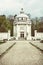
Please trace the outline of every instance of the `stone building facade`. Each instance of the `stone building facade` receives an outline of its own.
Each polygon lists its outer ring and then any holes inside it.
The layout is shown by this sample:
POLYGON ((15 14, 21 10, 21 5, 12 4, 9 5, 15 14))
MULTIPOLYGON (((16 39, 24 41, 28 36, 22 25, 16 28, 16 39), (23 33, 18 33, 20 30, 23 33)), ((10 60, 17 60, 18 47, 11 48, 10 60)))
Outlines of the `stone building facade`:
POLYGON ((13 30, 14 28, 13 33, 13 34, 16 39, 16 40, 21 39, 31 40, 31 20, 29 18, 24 12, 23 8, 22 8, 19 15, 17 15, 15 20, 13 24, 13 30))

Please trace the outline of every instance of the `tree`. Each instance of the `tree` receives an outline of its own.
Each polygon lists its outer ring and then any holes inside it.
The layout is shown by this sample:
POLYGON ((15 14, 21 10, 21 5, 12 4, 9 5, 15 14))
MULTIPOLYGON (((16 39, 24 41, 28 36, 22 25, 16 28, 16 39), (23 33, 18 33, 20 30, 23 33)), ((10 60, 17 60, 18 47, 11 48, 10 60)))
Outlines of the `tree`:
POLYGON ((31 34, 33 37, 35 33, 34 32, 35 28, 34 23, 31 19, 32 22, 31 27, 31 34))
POLYGON ((16 18, 17 14, 15 14, 14 16, 14 20, 16 18))
POLYGON ((3 28, 1 29, 6 28, 4 29, 8 31, 9 28, 10 30, 11 26, 10 23, 7 19, 5 15, 1 15, 0 18, 0 28, 3 28))
POLYGON ((31 14, 29 14, 31 13, 27 14, 29 18, 31 18, 31 14))
POLYGON ((36 19, 36 31, 38 28, 39 20, 37 16, 35 19, 36 19))
POLYGON ((13 24, 14 20, 12 19, 10 20, 11 28, 11 36, 13 36, 13 24))

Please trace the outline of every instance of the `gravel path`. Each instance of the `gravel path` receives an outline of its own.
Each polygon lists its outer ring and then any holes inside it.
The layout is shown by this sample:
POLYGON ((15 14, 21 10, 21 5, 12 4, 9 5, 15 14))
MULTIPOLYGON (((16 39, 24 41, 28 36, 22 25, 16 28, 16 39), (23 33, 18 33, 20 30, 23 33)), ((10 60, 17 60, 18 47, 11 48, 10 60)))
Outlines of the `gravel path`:
POLYGON ((16 44, 12 47, 13 48, 9 50, 8 53, 3 56, 0 60, 0 65, 43 65, 43 53, 42 53, 36 48, 30 44, 29 43, 28 41, 16 41, 16 44))

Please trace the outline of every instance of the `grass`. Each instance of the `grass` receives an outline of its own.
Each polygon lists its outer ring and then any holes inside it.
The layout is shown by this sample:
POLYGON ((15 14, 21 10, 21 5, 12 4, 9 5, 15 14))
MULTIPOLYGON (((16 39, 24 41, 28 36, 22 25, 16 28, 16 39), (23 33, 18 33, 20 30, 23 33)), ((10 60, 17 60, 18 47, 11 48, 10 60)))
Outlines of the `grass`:
POLYGON ((5 41, 0 41, 0 44, 3 44, 4 42, 5 41))

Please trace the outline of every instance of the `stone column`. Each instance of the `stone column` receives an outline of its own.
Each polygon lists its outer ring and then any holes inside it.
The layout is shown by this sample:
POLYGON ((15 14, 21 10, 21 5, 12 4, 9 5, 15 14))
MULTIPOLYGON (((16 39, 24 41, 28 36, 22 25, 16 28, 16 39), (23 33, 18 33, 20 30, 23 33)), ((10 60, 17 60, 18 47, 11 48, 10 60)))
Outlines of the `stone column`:
POLYGON ((18 23, 17 26, 17 33, 16 40, 18 40, 18 23))
POLYGON ((37 38, 37 30, 35 30, 35 41, 37 38))
POLYGON ((8 30, 8 41, 10 38, 10 30, 8 30))
POLYGON ((27 40, 31 40, 31 25, 29 25, 31 24, 27 25, 27 40))
POLYGON ((27 29, 26 31, 26 26, 25 24, 24 31, 24 38, 27 38, 26 33, 27 29))

